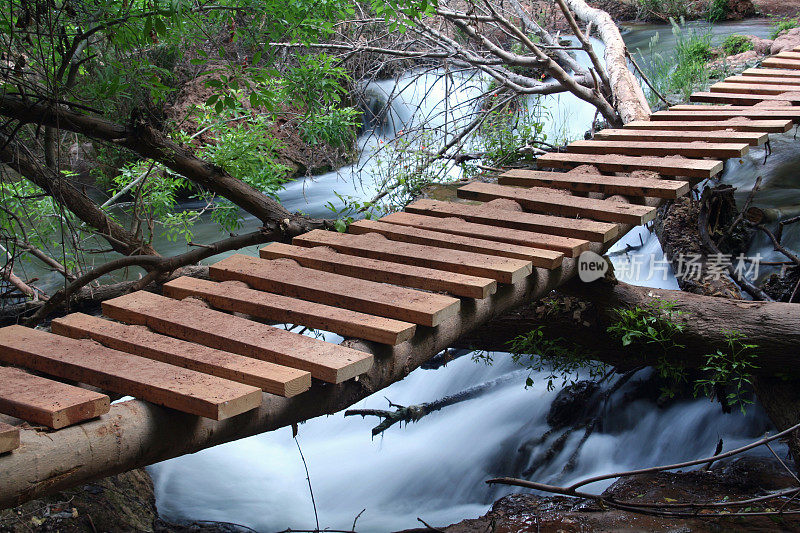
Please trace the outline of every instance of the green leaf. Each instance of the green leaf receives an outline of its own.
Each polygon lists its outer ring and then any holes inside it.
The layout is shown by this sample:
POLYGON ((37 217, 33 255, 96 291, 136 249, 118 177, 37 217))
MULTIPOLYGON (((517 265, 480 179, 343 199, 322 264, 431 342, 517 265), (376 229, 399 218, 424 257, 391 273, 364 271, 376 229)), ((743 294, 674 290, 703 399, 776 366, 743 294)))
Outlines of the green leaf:
POLYGON ((155 30, 158 35, 161 36, 165 35, 167 31, 167 27, 162 19, 158 17, 154 17, 153 24, 155 30))
POLYGON ((347 230, 347 223, 341 219, 338 219, 334 222, 334 226, 337 231, 341 233, 345 233, 347 230))

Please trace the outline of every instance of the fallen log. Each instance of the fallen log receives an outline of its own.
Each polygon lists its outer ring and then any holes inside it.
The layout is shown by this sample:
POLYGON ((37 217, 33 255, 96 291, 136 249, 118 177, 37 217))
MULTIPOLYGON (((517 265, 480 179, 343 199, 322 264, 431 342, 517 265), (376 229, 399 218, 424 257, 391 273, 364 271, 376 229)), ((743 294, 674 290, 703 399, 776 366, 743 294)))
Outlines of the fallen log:
POLYGON ((779 302, 761 302, 710 297, 682 291, 640 287, 620 282, 598 281, 588 284, 576 280, 558 289, 571 298, 560 299, 558 307, 565 311, 554 317, 547 304, 533 304, 496 318, 459 340, 455 346, 492 351, 509 351, 509 340, 541 326, 550 339, 563 338, 581 346, 591 353, 596 360, 623 367, 655 363, 657 354, 650 350, 637 350, 633 347, 622 348, 618 338, 606 330, 617 318, 616 309, 638 307, 646 309, 663 302, 669 302, 672 311, 681 313, 678 318, 684 325, 679 341, 683 346, 675 356, 677 361, 688 367, 698 367, 705 363, 705 355, 727 347, 726 331, 737 330, 744 336, 743 342, 758 346, 754 350, 758 357, 758 374, 769 375, 788 372, 796 363, 796 349, 800 342, 800 305, 779 302))

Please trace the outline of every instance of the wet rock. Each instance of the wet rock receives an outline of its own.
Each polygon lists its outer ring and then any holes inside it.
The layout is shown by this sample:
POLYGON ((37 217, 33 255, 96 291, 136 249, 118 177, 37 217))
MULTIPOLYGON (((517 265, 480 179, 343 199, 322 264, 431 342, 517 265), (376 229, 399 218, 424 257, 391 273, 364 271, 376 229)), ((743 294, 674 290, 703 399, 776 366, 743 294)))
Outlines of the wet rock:
POLYGON ((564 388, 558 393, 550 408, 547 419, 548 424, 555 429, 566 427, 579 423, 585 418, 588 412, 588 402, 593 395, 597 392, 599 385, 593 381, 579 381, 564 388))
MULTIPOLYGON (((496 501, 489 512, 480 518, 466 520, 440 529, 447 533, 461 533, 564 532, 607 531, 643 532, 654 531, 672 532, 769 531, 800 531, 800 517, 786 516, 775 522, 766 517, 715 517, 701 514, 697 518, 677 519, 638 514, 602 507, 592 501, 555 496, 549 497, 525 493, 507 496, 496 501)), ((741 457, 714 467, 710 471, 666 472, 623 478, 612 485, 604 494, 613 496, 618 499, 640 502, 701 502, 746 499, 762 495, 767 491, 795 486, 796 482, 773 458, 741 457)))

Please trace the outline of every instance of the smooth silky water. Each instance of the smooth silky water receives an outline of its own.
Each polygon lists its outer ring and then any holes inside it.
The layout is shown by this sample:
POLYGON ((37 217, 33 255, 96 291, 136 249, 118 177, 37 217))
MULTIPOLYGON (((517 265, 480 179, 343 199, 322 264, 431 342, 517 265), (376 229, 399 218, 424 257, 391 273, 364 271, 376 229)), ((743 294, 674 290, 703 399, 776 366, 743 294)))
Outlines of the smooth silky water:
MULTIPOLYGON (((407 426, 394 426, 381 437, 371 438, 374 418, 344 417, 342 413, 311 420, 300 426, 298 439, 306 459, 322 528, 350 529, 357 514, 366 509, 358 521, 358 531, 382 532, 419 526, 417 516, 437 526, 484 514, 494 500, 517 489, 487 486, 483 481, 494 476, 521 476, 550 445, 554 437, 536 446, 522 446, 536 440, 549 429, 545 418, 557 391, 548 391, 542 375, 534 375, 534 387, 524 388, 526 375, 505 353, 495 353, 490 367, 465 356, 435 370, 416 369, 409 377, 356 404, 355 408, 387 408, 387 399, 405 405, 431 401, 497 378, 506 378, 479 398, 452 405, 407 426)), ((314 528, 315 521, 304 467, 289 427, 150 466, 160 514, 169 521, 210 520, 239 523, 260 531, 314 528)), ((584 432, 576 430, 556 458, 527 476, 540 482, 565 483, 586 476, 709 456, 721 438, 727 450, 758 438, 770 425, 758 406, 723 416, 719 406, 703 398, 660 409, 647 400, 622 403, 622 399, 644 372, 611 396, 602 411, 602 423, 582 447, 574 470, 566 474, 561 471, 584 432)), ((331 216, 324 204, 338 201, 334 193, 368 200, 375 192, 373 155, 421 113, 436 119, 446 88, 441 77, 430 73, 409 84, 392 103, 388 117, 359 139, 363 154, 356 164, 327 174, 289 184, 279 197, 287 208, 316 216, 331 216)), ((754 149, 746 159, 727 162, 724 181, 740 188, 737 198, 743 199, 757 175, 765 175, 764 190, 756 205, 800 204, 796 186, 799 143, 789 134, 773 140, 774 153, 763 166, 763 149, 754 149)), ((631 249, 628 254, 612 256, 616 266, 637 256, 644 266, 638 276, 622 275, 626 282, 660 288, 677 288, 673 274, 649 273, 650 257, 661 258, 659 242, 646 228, 635 228, 611 250, 631 249)), ((543 98, 548 138, 580 139, 594 117, 594 109, 568 94, 543 98)), ((669 26, 636 25, 627 28, 624 35, 631 48, 647 51, 650 37, 659 32, 658 51, 667 54, 674 41, 669 26)), ((715 36, 733 33, 768 35, 769 23, 760 21, 714 25, 715 36)), ((474 98, 481 90, 480 82, 449 91, 451 105, 474 98)), ((210 222, 195 227, 195 242, 208 242, 225 236, 210 222)), ((397 81, 374 82, 365 92, 385 101, 397 81)), ((186 249, 181 245, 159 241, 159 252, 172 255, 186 249)), ((258 227, 257 220, 247 219, 243 230, 258 227)), ((799 235, 790 228, 786 238, 794 244, 799 235)), ((767 245, 757 240, 754 249, 766 252, 767 245)), ((398 86, 405 87, 411 77, 403 77, 398 86)), ((601 491, 607 482, 590 488, 601 491)), ((243 252, 257 254, 255 246, 243 252)), ((339 341, 329 333, 326 340, 339 341)))

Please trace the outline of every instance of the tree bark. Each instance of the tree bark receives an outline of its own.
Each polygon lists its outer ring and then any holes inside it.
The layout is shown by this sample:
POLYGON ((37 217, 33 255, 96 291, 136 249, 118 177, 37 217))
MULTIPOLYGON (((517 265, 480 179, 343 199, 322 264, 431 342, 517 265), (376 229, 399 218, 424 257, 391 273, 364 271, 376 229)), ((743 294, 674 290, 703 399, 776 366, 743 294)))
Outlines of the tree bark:
POLYGON ((529 306, 496 318, 471 334, 460 339, 455 346, 496 351, 508 351, 508 341, 537 327, 543 327, 550 339, 562 337, 581 346, 597 360, 611 364, 625 366, 639 366, 654 363, 658 354, 633 347, 623 348, 618 339, 605 331, 616 319, 615 309, 639 307, 644 308, 661 301, 674 303, 674 310, 683 313, 677 320, 684 324, 684 330, 676 341, 685 346, 674 354, 676 359, 688 367, 697 367, 705 362, 705 355, 727 347, 725 330, 737 330, 745 336, 742 342, 758 345, 753 351, 758 354, 758 374, 769 375, 786 372, 796 361, 796 349, 800 342, 800 305, 779 302, 759 302, 710 297, 687 292, 634 286, 620 282, 597 281, 590 284, 573 281, 558 290, 570 296, 559 301, 558 307, 565 310, 556 316, 552 315, 552 306, 534 303, 529 306))
POLYGON ((650 108, 641 86, 627 65, 627 48, 615 23, 608 13, 599 9, 590 7, 584 0, 564 0, 566 4, 582 22, 591 23, 596 27, 598 35, 605 45, 605 64, 614 97, 614 105, 621 118, 623 123, 639 120, 649 120, 650 108))

